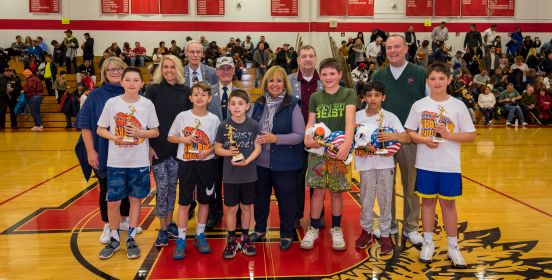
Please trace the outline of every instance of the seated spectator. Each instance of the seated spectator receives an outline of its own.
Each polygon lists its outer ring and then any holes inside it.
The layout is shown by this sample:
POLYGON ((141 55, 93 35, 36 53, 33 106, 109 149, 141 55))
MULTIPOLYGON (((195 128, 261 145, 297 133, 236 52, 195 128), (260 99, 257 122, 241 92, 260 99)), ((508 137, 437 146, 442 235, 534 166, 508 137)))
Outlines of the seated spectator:
POLYGON ((550 125, 552 125, 552 113, 551 108, 552 102, 552 98, 547 90, 541 88, 539 92, 539 96, 537 96, 537 104, 539 107, 543 120, 543 124, 550 125))
POLYGON ((537 69, 539 62, 539 60, 537 56, 537 52, 536 48, 533 48, 529 49, 526 59, 526 63, 528 67, 533 69, 537 69))
POLYGON ((88 76, 90 76, 95 85, 96 81, 96 78, 94 68, 89 60, 85 60, 83 64, 79 65, 77 69, 76 78, 77 83, 80 83, 83 77, 88 76))
POLYGON ((546 90, 550 91, 551 90, 552 78, 552 72, 548 73, 547 76, 543 79, 543 83, 546 89, 546 90))
POLYGON ((246 39, 241 45, 242 47, 245 51, 246 52, 244 57, 241 57, 246 61, 250 62, 252 61, 253 53, 255 50, 255 46, 253 42, 251 40, 251 36, 247 34, 246 39))
POLYGON ((221 51, 219 47, 218 46, 216 41, 212 41, 212 42, 208 44, 208 47, 205 53, 205 64, 209 65, 210 66, 215 66, 215 63, 217 59, 221 56, 221 51))
POLYGON ((285 70, 288 75, 291 73, 291 69, 290 64, 291 59, 288 52, 289 48, 289 44, 285 43, 282 48, 279 48, 276 53, 275 65, 281 66, 281 67, 285 69, 285 70))
POLYGON ((254 67, 255 65, 256 71, 256 82, 255 84, 257 88, 259 81, 263 79, 264 75, 267 71, 270 60, 269 56, 268 51, 265 50, 264 43, 260 43, 258 47, 255 51, 253 55, 254 67))
POLYGON ((514 118, 514 114, 517 114, 518 117, 523 126, 525 126, 528 124, 525 121, 524 115, 520 106, 519 107, 519 103, 522 98, 518 91, 514 89, 514 85, 512 83, 508 83, 506 89, 500 94, 499 99, 499 105, 500 103, 508 114, 506 124, 506 126, 511 126, 514 118))
POLYGON ((7 51, 9 56, 17 61, 19 61, 19 60, 23 54, 23 49, 24 51, 25 46, 20 35, 17 35, 16 37, 16 41, 12 43, 10 48, 7 49, 7 51))
POLYGON ((231 49, 235 44, 235 40, 232 36, 231 38, 230 36, 229 41, 226 45, 227 50, 228 49, 231 49))
POLYGON ((146 49, 139 44, 141 43, 137 41, 136 43, 135 41, 135 47, 130 53, 130 62, 131 66, 136 66, 136 60, 139 60, 139 66, 142 67, 145 65, 146 49))
POLYGON ((32 40, 32 44, 27 51, 27 53, 29 56, 33 55, 38 61, 42 61, 43 59, 43 51, 38 45, 38 40, 32 40))
POLYGON ((111 56, 116 56, 118 57, 121 53, 122 52, 117 43, 115 42, 113 42, 110 47, 109 47, 103 52, 107 52, 111 54, 113 55, 111 56))
POLYGON ((349 54, 349 49, 347 45, 347 41, 343 40, 341 42, 341 48, 340 46, 339 51, 346 60, 349 54))
POLYGON ((515 73, 514 70, 520 70, 522 74, 522 79, 520 84, 515 78, 516 82, 512 81, 514 83, 514 87, 519 91, 523 90, 524 86, 527 81, 527 73, 529 70, 528 64, 524 63, 524 58, 521 56, 517 56, 515 59, 515 63, 510 66, 510 73, 513 74, 515 73))
POLYGON ((238 38, 235 40, 235 44, 230 48, 230 52, 233 57, 236 55, 234 54, 239 54, 240 57, 244 57, 246 52, 244 48, 241 45, 241 40, 242 39, 238 38))
POLYGON ((528 84, 522 96, 520 104, 524 113, 525 118, 530 122, 532 122, 528 120, 533 120, 537 123, 539 122, 538 118, 540 111, 540 109, 537 103, 534 86, 530 84, 528 84))
POLYGON ((53 47, 53 59, 57 66, 64 66, 65 64, 65 60, 66 50, 65 46, 61 44, 57 41, 52 39, 51 44, 53 47))
POLYGON ((510 62, 508 57, 505 53, 501 55, 499 61, 499 67, 503 69, 509 69, 510 67, 510 62))
MULTIPOLYGON (((546 56, 546 58, 540 63, 538 67, 539 69, 540 70, 546 73, 546 75, 548 75, 552 73, 552 51, 550 51, 546 56)), ((552 42, 552 39, 551 40, 552 42)))
POLYGON ((168 51, 169 51, 169 53, 179 58, 182 58, 184 54, 183 53, 182 48, 178 47, 175 40, 171 40, 171 46, 168 51))
POLYGON ((475 108, 476 102, 472 94, 466 89, 464 89, 462 93, 462 100, 468 109, 469 113, 473 123, 475 123, 475 108))
POLYGON ((37 36, 36 41, 37 39, 37 46, 41 48, 42 52, 43 55, 50 54, 49 48, 48 47, 46 43, 44 43, 43 38, 41 36, 37 36))
POLYGON ((244 64, 243 60, 239 54, 237 52, 234 56, 234 61, 235 73, 237 80, 241 80, 242 74, 243 74, 244 64))
POLYGON ((492 84, 494 89, 499 91, 500 92, 501 92, 505 89, 508 82, 508 74, 503 72, 502 67, 501 69, 500 67, 495 70, 495 74, 491 77, 490 83, 492 84))
POLYGON ((478 96, 478 101, 479 109, 484 116, 485 120, 485 122, 488 126, 492 126, 492 122, 494 115, 494 107, 496 103, 496 99, 492 91, 493 88, 492 85, 487 85, 484 89, 483 93, 478 96))
MULTIPOLYGON (((482 54, 478 53, 474 53, 474 51, 472 48, 468 48, 466 54, 464 55, 464 59, 466 62, 469 71, 473 76, 479 74, 480 72, 480 65, 479 60, 482 54)), ((476 49, 479 50, 480 52, 480 49, 476 49)))
POLYGON ((484 87, 489 83, 490 79, 489 75, 488 74, 487 69, 483 68, 480 73, 474 76, 473 81, 473 85, 477 90, 479 92, 483 91, 484 87))
POLYGON ((298 63, 297 58, 298 60, 298 54, 293 47, 290 47, 288 51, 289 52, 290 62, 291 73, 295 73, 297 71, 298 67, 298 63))
POLYGON ((453 76, 455 76, 459 74, 461 68, 465 68, 466 67, 466 63, 464 61, 462 55, 464 54, 460 51, 457 51, 455 55, 451 60, 451 62, 453 70, 453 76))
POLYGON ((125 62, 125 63, 130 64, 130 53, 132 50, 128 42, 124 42, 123 45, 122 51, 120 56, 118 57, 125 62))
POLYGON ((428 40, 424 40, 419 48, 417 49, 416 54, 415 60, 417 64, 425 68, 428 64, 429 60, 429 54, 430 56, 429 50, 429 46, 430 42, 428 40))
POLYGON ((433 62, 437 62, 439 61, 444 63, 448 63, 449 57, 448 52, 449 50, 448 49, 442 41, 441 43, 439 43, 437 47, 433 53, 433 62))
POLYGON ((0 73, 3 73, 5 69, 9 67, 9 62, 10 58, 7 53, 6 54, 2 48, 0 48, 0 73))
POLYGON ((67 87, 67 82, 65 79, 66 71, 62 71, 64 70, 60 71, 59 76, 56 80, 55 82, 56 98, 58 104, 60 104, 61 98, 70 87, 68 85, 67 87))
POLYGON ((160 54, 164 55, 169 54, 169 50, 166 48, 164 40, 159 42, 159 47, 155 48, 153 53, 152 56, 156 54, 160 54))
POLYGON ((103 55, 102 59, 100 60, 98 64, 98 67, 100 70, 103 64, 106 59, 110 58, 110 54, 108 52, 104 52, 103 55))

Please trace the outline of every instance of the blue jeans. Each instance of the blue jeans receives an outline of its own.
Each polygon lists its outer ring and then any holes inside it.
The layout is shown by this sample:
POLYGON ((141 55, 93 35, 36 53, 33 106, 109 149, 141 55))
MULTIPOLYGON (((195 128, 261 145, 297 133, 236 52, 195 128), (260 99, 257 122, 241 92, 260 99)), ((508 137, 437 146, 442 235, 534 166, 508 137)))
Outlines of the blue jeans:
MULTIPOLYGON (((143 67, 145 63, 145 57, 143 56, 139 56, 138 59, 140 63, 139 67, 143 67)), ((131 56, 130 61, 131 66, 135 66, 137 57, 132 57, 131 56)))
MULTIPOLYGON (((267 232, 267 221, 269 216, 270 206, 270 198, 273 187, 278 202, 278 206, 280 221, 280 234, 281 238, 293 238, 294 225, 296 214, 297 203, 296 192, 296 183, 297 171, 273 171, 270 169, 257 166, 257 171, 258 179, 255 188, 255 200, 254 215, 256 223, 255 228, 256 232, 267 232)), ((276 225, 271 225, 271 227, 276 227, 276 225)))
POLYGON ((517 114, 519 119, 521 123, 523 123, 525 122, 523 113, 521 107, 518 105, 505 105, 504 108, 508 111, 508 115, 507 120, 511 123, 513 119, 515 113, 517 114))
POLYGON ((40 112, 40 108, 41 104, 43 101, 44 97, 42 96, 34 96, 27 100, 30 108, 31 114, 33 118, 36 127, 37 126, 42 126, 42 121, 40 112))

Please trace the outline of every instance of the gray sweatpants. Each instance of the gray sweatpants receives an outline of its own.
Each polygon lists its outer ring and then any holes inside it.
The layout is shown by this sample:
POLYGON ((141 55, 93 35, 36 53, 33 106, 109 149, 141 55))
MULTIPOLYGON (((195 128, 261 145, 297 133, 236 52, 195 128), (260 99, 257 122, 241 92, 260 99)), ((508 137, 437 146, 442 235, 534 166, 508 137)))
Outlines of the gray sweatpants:
POLYGON ((378 204, 380 209, 379 224, 381 235, 385 237, 389 236, 392 218, 391 211, 391 204, 393 193, 393 184, 395 175, 394 168, 387 169, 374 169, 366 171, 360 171, 360 182, 361 186, 360 193, 361 208, 360 223, 361 227, 367 232, 371 232, 374 221, 374 214, 373 210, 376 196, 377 196, 378 204))

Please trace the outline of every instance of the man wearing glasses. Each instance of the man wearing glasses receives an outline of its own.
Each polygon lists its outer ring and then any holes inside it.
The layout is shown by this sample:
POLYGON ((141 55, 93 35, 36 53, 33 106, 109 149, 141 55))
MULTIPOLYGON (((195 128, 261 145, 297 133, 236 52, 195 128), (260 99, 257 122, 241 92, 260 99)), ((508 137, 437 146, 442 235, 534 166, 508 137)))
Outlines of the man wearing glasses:
POLYGON ((188 65, 184 67, 185 77, 186 79, 185 84, 190 87, 194 84, 201 81, 205 81, 209 84, 216 84, 218 80, 215 69, 200 62, 202 61, 203 55, 203 47, 198 41, 192 40, 186 43, 185 50, 185 54, 189 61, 188 65))

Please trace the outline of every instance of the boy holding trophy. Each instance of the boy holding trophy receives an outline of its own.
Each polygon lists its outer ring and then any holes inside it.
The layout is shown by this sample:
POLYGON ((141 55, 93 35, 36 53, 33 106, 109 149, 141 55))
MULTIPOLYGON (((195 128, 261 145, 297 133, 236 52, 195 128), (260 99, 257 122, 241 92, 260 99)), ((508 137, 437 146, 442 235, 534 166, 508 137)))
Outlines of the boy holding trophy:
POLYGON ((210 200, 214 199, 214 178, 211 173, 215 169, 214 154, 214 140, 220 121, 216 115, 208 112, 207 107, 211 100, 210 87, 206 82, 199 82, 192 85, 190 99, 193 105, 192 109, 179 113, 176 117, 168 133, 168 141, 172 143, 178 143, 177 159, 179 159, 179 188, 178 237, 173 255, 173 259, 181 259, 185 258, 186 242, 186 233, 190 207, 194 197, 194 189, 199 206, 198 222, 194 239, 194 245, 200 253, 210 253, 210 247, 206 240, 205 230, 210 200))
POLYGON ((150 188, 150 174, 149 145, 148 138, 158 137, 159 133, 158 128, 159 124, 154 105, 149 99, 142 97, 138 94, 143 85, 142 74, 138 68, 130 67, 123 71, 121 78, 121 84, 125 91, 123 95, 111 98, 106 103, 98 122, 97 135, 109 140, 109 149, 107 161, 107 195, 110 232, 110 241, 105 248, 100 251, 99 258, 107 259, 120 249, 119 226, 121 200, 129 196, 130 205, 128 237, 126 241, 127 257, 131 259, 140 257, 140 250, 135 240, 137 226, 140 212, 141 200, 149 194, 150 188))
POLYGON ((215 140, 215 154, 224 157, 223 175, 224 189, 224 203, 227 207, 225 214, 226 224, 228 231, 227 244, 223 253, 223 258, 228 259, 234 258, 237 250, 241 247, 242 253, 248 256, 256 256, 256 250, 249 238, 249 223, 251 216, 251 206, 254 202, 255 190, 255 184, 257 177, 255 160, 261 154, 261 144, 254 142, 261 130, 257 122, 245 115, 250 106, 248 94, 242 90, 234 90, 229 94, 228 106, 231 117, 223 121, 218 128, 215 140), (236 236, 236 216, 239 204, 241 211, 242 238, 239 245, 236 236))
POLYGON ((428 70, 427 83, 431 94, 413 104, 406 122, 405 127, 413 142, 418 144, 416 159, 417 176, 415 193, 422 197, 421 211, 422 209, 423 241, 419 259, 423 263, 431 262, 435 247, 432 236, 435 220, 435 207, 438 199, 441 206, 443 219, 448 241, 447 255, 455 268, 465 268, 466 264, 460 252, 457 242, 457 213, 454 200, 462 194, 460 151, 460 144, 474 141, 476 134, 469 112, 463 102, 448 95, 445 90, 451 81, 449 65, 438 62, 429 66, 428 70), (438 134, 442 140, 434 139, 438 134))
POLYGON ((395 163, 392 155, 399 151, 401 143, 409 143, 411 140, 397 116, 392 113, 381 108, 381 104, 385 99, 385 85, 379 81, 373 81, 365 85, 361 91, 367 109, 356 112, 356 123, 370 125, 375 128, 374 133, 379 141, 374 141, 366 147, 358 147, 355 151, 355 167, 360 173, 360 187, 361 208, 360 223, 363 231, 355 242, 355 248, 364 249, 377 243, 372 233, 374 219, 373 211, 376 194, 380 210, 379 223, 381 235, 381 254, 384 255, 393 253, 393 244, 390 236, 392 199, 395 174, 395 163))

